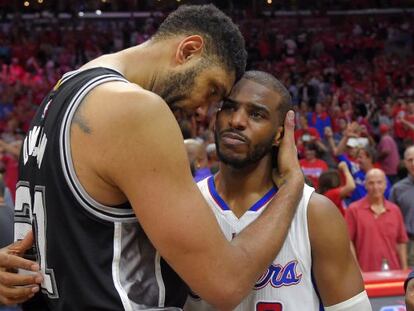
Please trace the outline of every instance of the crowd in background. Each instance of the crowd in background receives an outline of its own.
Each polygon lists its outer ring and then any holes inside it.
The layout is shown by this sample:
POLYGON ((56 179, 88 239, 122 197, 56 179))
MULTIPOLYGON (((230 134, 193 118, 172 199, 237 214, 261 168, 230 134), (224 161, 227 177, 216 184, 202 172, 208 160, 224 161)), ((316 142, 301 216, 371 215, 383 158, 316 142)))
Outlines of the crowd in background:
MULTIPOLYGON (((238 22, 245 38, 249 55, 248 68, 270 72, 282 81, 291 94, 296 113, 296 139, 301 165, 308 182, 333 201, 344 216, 351 205, 369 196, 371 190, 366 186, 371 168, 378 168, 385 172, 385 186, 382 195, 398 204, 399 198, 394 186, 407 176, 407 148, 414 143, 414 68, 413 48, 414 28, 411 15, 287 16, 272 16, 257 18, 239 12, 232 17, 238 22)), ((162 14, 147 18, 132 20, 83 20, 78 18, 65 20, 39 20, 16 18, 0 22, 0 166, 4 173, 4 182, 13 200, 17 178, 17 159, 22 139, 39 104, 63 73, 75 69, 92 58, 144 42, 154 33, 162 19, 162 14)), ((217 172, 217 159, 214 147, 214 136, 211 129, 210 114, 207 118, 182 122, 183 136, 202 150, 194 153, 191 164, 195 175, 203 168, 203 174, 217 172)), ((398 206, 403 212, 405 230, 410 238, 414 235, 414 206, 398 206)), ((390 224, 398 229, 392 233, 398 245, 407 243, 407 238, 400 229, 398 212, 390 224)), ((386 262, 393 268, 405 268, 403 264, 396 266, 394 257, 386 262)), ((408 170, 408 174, 414 174, 414 166, 408 170)))

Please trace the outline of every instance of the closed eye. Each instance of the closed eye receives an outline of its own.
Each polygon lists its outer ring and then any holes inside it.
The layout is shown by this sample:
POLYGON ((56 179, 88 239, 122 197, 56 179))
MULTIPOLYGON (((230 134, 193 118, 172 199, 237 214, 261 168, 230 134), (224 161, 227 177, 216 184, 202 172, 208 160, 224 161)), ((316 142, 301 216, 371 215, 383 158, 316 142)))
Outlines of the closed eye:
POLYGON ((219 110, 231 110, 235 108, 236 108, 236 103, 227 99, 222 102, 221 109, 219 110))

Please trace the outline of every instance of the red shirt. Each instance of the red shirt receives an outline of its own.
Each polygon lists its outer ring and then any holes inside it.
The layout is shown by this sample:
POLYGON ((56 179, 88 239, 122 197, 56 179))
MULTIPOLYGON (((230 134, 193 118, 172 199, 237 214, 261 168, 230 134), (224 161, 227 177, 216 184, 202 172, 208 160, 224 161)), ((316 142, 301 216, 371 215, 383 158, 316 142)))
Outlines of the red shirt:
POLYGON ((353 203, 352 203, 347 211, 345 216, 348 226, 351 241, 354 243, 359 264, 363 271, 380 271, 383 258, 387 259, 389 266, 391 270, 401 269, 399 258, 397 251, 397 244, 406 243, 408 240, 402 216, 398 206, 384 199, 385 212, 381 214, 376 218, 373 212, 370 208, 370 204, 367 197, 365 197, 353 203))
MULTIPOLYGON (((406 130, 406 134, 408 137, 409 138, 414 141, 414 130, 410 128, 407 127, 406 130)), ((411 123, 414 123, 414 114, 410 114, 405 116, 405 120, 411 123)))
POLYGON ((296 147, 297 145, 298 153, 303 156, 304 150, 304 142, 307 142, 315 140, 320 140, 320 136, 319 133, 316 128, 312 127, 308 127, 307 129, 298 129, 294 132, 296 147))
POLYGON ((337 207, 342 215, 345 216, 345 211, 342 204, 342 199, 340 195, 340 194, 342 187, 339 187, 331 189, 322 194, 331 200, 337 207))
POLYGON ((297 143, 299 139, 302 139, 302 141, 307 141, 311 140, 308 138, 312 138, 314 140, 318 139, 319 141, 320 137, 319 133, 316 128, 312 127, 308 127, 307 129, 299 129, 295 130, 294 134, 295 136, 295 142, 297 143))
POLYGON ((305 176, 311 181, 314 188, 317 189, 318 187, 318 180, 321 173, 327 170, 328 170, 328 166, 325 161, 324 161, 320 159, 315 159, 311 161, 309 161, 306 159, 301 159, 300 161, 300 165, 305 176))

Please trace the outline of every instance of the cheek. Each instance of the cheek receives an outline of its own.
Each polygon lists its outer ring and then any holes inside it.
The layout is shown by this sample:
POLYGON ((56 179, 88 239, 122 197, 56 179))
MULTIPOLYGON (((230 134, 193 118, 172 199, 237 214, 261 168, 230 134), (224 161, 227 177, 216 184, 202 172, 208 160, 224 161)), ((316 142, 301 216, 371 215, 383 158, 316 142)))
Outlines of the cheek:
POLYGON ((217 118, 216 122, 214 124, 214 131, 217 133, 219 133, 226 129, 225 122, 226 121, 222 118, 221 117, 219 121, 218 119, 220 118, 217 118))

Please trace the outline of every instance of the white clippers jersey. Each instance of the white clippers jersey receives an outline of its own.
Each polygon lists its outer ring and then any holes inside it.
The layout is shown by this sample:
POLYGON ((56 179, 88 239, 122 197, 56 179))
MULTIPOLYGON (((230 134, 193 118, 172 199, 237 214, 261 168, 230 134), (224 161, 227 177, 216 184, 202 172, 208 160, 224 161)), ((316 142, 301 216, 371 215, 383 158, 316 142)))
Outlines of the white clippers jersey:
MULTIPOLYGON (((308 202, 314 189, 305 184, 303 195, 292 223, 287 237, 281 250, 271 265, 260 278, 251 292, 236 308, 237 311, 295 311, 299 310, 314 311, 323 310, 312 280, 311 270, 312 264, 310 243, 308 234, 307 211, 308 202)), ((236 217, 215 189, 213 176, 203 180, 198 183, 199 188, 207 201, 212 208, 219 224, 227 239, 230 240, 259 216, 276 193, 276 189, 272 189, 250 208, 240 219, 236 217)), ((184 311, 202 311, 215 310, 209 305, 194 294, 190 294, 184 307, 184 311)))

